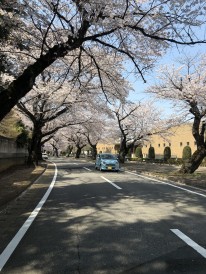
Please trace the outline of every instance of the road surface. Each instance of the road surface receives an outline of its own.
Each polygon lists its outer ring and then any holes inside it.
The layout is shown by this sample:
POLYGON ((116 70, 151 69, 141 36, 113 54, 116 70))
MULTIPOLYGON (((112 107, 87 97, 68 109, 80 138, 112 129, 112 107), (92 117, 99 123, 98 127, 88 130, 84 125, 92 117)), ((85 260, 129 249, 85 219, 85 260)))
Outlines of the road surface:
MULTIPOLYGON (((158 180, 145 177, 129 171, 111 172, 102 172, 95 170, 93 164, 71 159, 59 159, 54 161, 57 167, 56 175, 51 183, 49 191, 28 221, 0 256, 0 265, 1 273, 17 274, 32 273, 42 274, 59 273, 80 273, 84 274, 101 273, 144 273, 149 274, 158 273, 206 273, 206 192, 196 189, 164 182, 158 180)), ((53 164, 54 174, 56 168, 53 164)))

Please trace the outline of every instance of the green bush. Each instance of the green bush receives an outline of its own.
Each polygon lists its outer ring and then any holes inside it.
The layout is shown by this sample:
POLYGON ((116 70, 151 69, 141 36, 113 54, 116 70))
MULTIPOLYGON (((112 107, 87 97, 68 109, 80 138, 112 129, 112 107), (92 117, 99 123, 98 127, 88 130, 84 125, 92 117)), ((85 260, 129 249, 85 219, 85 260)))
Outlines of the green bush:
POLYGON ((16 141, 17 147, 22 148, 28 145, 29 139, 29 134, 27 130, 23 129, 21 133, 16 137, 16 141))
POLYGON ((189 146, 185 146, 183 149, 182 155, 182 159, 185 160, 186 160, 190 159, 192 154, 191 149, 189 146))
POLYGON ((155 159, 155 151, 154 147, 150 147, 148 151, 148 158, 151 159, 155 159))
POLYGON ((143 159, 142 147, 141 149, 141 147, 137 147, 135 151, 135 156, 138 158, 143 159))
POLYGON ((170 159, 171 157, 171 151, 170 146, 169 148, 168 146, 164 148, 164 160, 166 161, 170 159))
POLYGON ((138 158, 134 157, 136 158, 132 157, 134 158, 129 158, 129 161, 138 161, 138 158))
POLYGON ((130 158, 131 158, 132 151, 130 147, 126 156, 130 158))

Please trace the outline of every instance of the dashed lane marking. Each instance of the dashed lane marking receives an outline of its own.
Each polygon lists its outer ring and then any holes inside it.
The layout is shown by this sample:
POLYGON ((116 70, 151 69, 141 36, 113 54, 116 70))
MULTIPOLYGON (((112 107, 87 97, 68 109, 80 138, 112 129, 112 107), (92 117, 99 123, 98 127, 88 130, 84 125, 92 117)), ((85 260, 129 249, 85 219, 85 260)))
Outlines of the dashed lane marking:
POLYGON ((206 249, 201 246, 195 242, 179 230, 177 229, 169 229, 175 234, 188 245, 198 252, 201 255, 205 258, 206 258, 206 249))
POLYGON ((83 167, 83 169, 88 170, 86 171, 91 171, 89 168, 83 167))
POLYGON ((106 178, 102 176, 100 177, 102 178, 106 181, 112 185, 116 188, 119 189, 123 189, 111 181, 106 178))

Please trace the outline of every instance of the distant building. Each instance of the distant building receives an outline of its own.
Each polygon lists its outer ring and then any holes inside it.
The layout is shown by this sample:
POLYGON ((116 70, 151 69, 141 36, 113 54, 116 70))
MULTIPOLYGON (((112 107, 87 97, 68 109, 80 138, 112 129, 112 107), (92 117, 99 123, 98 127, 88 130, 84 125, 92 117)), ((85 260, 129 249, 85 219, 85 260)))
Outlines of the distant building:
POLYGON ((97 152, 100 153, 107 153, 118 154, 119 148, 119 144, 118 144, 101 143, 97 144, 97 152))
POLYGON ((171 150, 171 157, 174 158, 182 158, 182 152, 184 147, 186 146, 190 146, 192 153, 196 150, 196 143, 194 138, 192 134, 192 124, 182 124, 184 125, 174 127, 167 131, 172 135, 165 138, 163 138, 159 135, 155 135, 151 136, 150 141, 144 144, 142 148, 143 155, 144 159, 148 157, 148 150, 150 146, 154 147, 155 151, 155 158, 163 158, 164 152, 164 148, 168 146, 171 150))
MULTIPOLYGON (((186 146, 190 146, 192 153, 196 150, 196 143, 194 138, 192 134, 192 124, 182 124, 184 125, 174 127, 168 130, 169 134, 170 135, 164 138, 159 135, 153 135, 151 136, 149 141, 148 142, 144 142, 144 144, 142 147, 143 158, 147 158, 148 156, 148 151, 150 146, 154 147, 155 151, 155 158, 158 159, 162 159, 164 156, 164 150, 166 146, 170 147, 171 151, 171 157, 174 158, 182 158, 182 152, 184 147, 186 146)), ((119 150, 119 144, 117 144, 101 143, 97 145, 97 152, 118 154, 119 150)), ((134 150, 131 157, 135 157, 134 153, 135 149, 134 147, 134 150)))

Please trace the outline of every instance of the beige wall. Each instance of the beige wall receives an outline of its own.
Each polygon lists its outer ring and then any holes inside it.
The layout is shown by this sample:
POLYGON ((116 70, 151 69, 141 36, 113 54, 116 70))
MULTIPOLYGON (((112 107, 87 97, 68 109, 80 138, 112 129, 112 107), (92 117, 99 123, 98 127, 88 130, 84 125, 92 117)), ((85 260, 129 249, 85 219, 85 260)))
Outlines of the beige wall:
POLYGON ((165 138, 165 139, 160 136, 156 135, 152 136, 150 142, 144 144, 143 149, 142 147, 143 156, 146 158, 148 154, 148 150, 150 146, 150 145, 154 147, 155 151, 156 158, 162 158, 164 152, 164 148, 168 145, 171 149, 171 153, 172 157, 182 158, 182 152, 183 148, 187 145, 189 145, 193 153, 196 149, 195 141, 193 136, 192 135, 192 124, 186 124, 178 127, 174 127, 168 131, 173 134, 172 135, 168 137, 165 138))
MULTIPOLYGON (((182 152, 184 147, 188 145, 189 145, 193 153, 196 149, 195 141, 193 136, 192 135, 192 124, 185 124, 178 127, 174 127, 168 131, 171 135, 164 138, 158 135, 154 135, 151 137, 149 142, 145 143, 142 149, 144 159, 148 157, 148 150, 151 145, 155 148, 155 155, 157 159, 159 158, 163 158, 164 152, 164 148, 168 145, 171 149, 171 154, 172 158, 182 158, 182 152)), ((100 151, 104 153, 106 152, 116 154, 118 153, 118 146, 113 144, 105 144, 101 143, 97 145, 97 152, 99 153, 100 151)))
POLYGON ((116 154, 119 152, 116 150, 116 146, 113 144, 106 144, 100 143, 98 144, 97 145, 97 150, 98 154, 100 152, 105 153, 109 153, 116 154))

